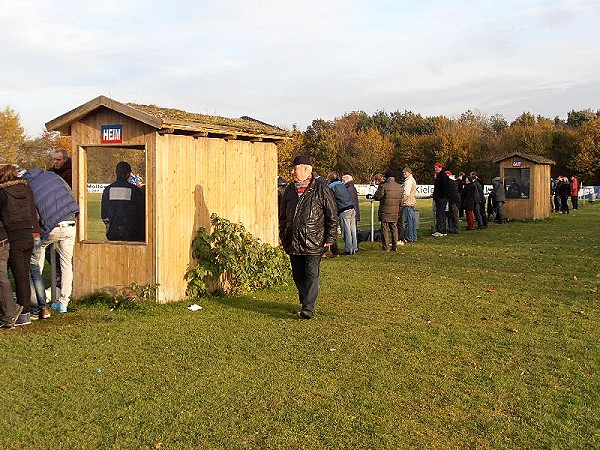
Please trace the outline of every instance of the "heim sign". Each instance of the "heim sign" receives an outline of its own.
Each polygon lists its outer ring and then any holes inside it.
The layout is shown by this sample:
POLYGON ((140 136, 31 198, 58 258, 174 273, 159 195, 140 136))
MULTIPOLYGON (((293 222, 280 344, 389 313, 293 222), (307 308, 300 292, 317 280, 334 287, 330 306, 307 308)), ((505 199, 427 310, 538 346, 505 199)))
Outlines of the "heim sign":
POLYGON ((122 125, 101 125, 101 144, 119 144, 123 142, 123 130, 122 125))

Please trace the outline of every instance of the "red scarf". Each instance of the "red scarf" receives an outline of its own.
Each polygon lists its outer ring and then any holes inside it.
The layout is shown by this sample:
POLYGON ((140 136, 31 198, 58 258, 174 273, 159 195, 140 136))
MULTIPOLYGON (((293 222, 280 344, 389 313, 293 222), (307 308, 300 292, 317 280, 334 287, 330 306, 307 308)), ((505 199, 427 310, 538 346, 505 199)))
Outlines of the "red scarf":
POLYGON ((306 190, 312 179, 312 176, 301 182, 295 182, 295 185, 296 191, 299 196, 303 194, 306 190))

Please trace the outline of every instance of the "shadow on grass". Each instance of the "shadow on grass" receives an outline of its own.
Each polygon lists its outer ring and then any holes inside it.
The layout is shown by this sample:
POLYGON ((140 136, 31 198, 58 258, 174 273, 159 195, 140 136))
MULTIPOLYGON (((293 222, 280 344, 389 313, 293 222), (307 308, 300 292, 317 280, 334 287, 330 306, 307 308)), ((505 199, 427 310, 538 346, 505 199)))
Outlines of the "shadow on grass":
POLYGON ((288 302, 277 302, 260 300, 248 297, 234 297, 216 296, 210 298, 210 301, 217 303, 224 306, 247 311, 255 312, 277 318, 300 319, 293 315, 294 306, 288 302))

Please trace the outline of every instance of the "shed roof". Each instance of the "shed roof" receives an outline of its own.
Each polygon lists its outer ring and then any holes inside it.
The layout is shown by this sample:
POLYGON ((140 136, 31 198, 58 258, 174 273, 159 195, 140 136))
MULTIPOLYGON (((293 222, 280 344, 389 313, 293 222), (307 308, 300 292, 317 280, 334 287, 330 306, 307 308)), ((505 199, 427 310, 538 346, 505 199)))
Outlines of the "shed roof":
POLYGON ((59 131, 63 134, 70 134, 69 129, 72 124, 99 108, 105 107, 130 117, 154 128, 160 133, 186 134, 196 137, 204 136, 221 137, 230 139, 263 140, 277 141, 289 138, 288 131, 245 116, 237 119, 193 113, 171 108, 165 108, 153 105, 141 105, 133 103, 122 103, 104 96, 100 96, 46 123, 47 131, 59 131))
POLYGON ((494 161, 494 163, 498 163, 504 160, 517 156, 523 159, 526 159, 535 162, 539 164, 545 164, 554 165, 557 163, 550 159, 537 155, 523 153, 517 152, 513 152, 502 157, 494 161))

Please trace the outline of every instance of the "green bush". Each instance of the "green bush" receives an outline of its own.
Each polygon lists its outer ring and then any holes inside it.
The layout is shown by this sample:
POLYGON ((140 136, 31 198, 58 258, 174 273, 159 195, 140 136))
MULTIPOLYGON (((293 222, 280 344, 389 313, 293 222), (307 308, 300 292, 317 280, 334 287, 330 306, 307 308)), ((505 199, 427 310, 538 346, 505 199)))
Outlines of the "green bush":
POLYGON ((202 226, 198 231, 192 243, 192 256, 196 262, 195 266, 189 268, 185 276, 188 283, 186 294, 192 298, 199 297, 215 290, 217 285, 227 294, 236 295, 259 290, 285 282, 289 272, 289 259, 281 247, 274 247, 268 244, 264 243, 247 231, 241 223, 233 223, 212 213, 211 218, 212 234, 202 226))

